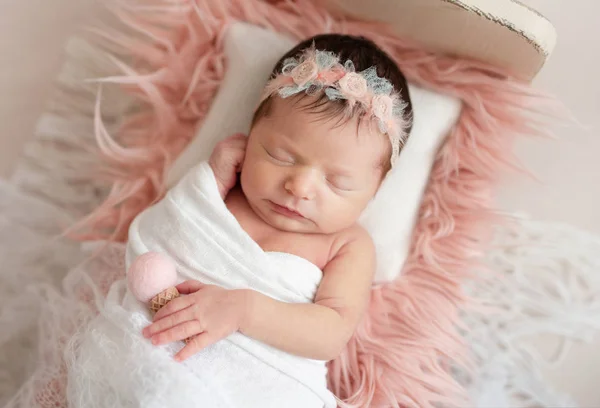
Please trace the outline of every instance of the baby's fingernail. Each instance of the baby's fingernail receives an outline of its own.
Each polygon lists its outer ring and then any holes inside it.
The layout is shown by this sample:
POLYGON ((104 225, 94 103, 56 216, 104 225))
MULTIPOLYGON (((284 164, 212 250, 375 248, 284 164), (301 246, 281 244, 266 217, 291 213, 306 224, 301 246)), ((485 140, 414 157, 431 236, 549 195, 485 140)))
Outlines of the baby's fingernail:
POLYGON ((157 337, 153 337, 151 341, 153 345, 157 345, 159 342, 158 338, 157 337))

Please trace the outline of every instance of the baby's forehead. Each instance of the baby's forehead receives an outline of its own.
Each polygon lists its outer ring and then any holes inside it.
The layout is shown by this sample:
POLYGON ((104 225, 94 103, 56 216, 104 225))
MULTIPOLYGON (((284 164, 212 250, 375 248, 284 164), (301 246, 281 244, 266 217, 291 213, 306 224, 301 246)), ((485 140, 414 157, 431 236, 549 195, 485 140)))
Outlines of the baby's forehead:
POLYGON ((358 137, 367 136, 369 137, 381 134, 375 123, 365 117, 363 113, 359 111, 349 113, 347 106, 347 102, 342 100, 329 100, 325 95, 312 95, 300 94, 289 98, 273 97, 270 106, 268 117, 274 119, 278 119, 278 126, 282 123, 291 125, 313 125, 330 129, 332 133, 337 133, 340 128, 351 130, 347 133, 353 133, 358 137))
POLYGON ((385 164, 391 153, 391 146, 387 137, 379 132, 377 128, 367 121, 362 121, 358 118, 354 117, 347 118, 330 114, 325 114, 319 106, 307 106, 305 101, 278 98, 274 98, 271 113, 260 126, 268 131, 265 136, 281 143, 287 148, 293 150, 296 154, 319 158, 331 164, 331 166, 357 168, 362 170, 385 167, 385 164))

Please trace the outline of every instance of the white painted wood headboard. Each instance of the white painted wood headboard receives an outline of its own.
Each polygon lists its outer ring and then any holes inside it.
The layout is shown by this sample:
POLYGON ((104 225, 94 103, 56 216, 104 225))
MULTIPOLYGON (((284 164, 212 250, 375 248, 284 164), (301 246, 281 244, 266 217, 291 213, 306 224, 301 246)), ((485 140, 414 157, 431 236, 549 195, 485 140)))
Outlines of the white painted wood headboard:
POLYGON ((389 23, 398 34, 415 40, 434 51, 478 59, 506 69, 522 79, 531 80, 540 70, 554 49, 557 36, 556 31, 551 22, 535 10, 516 0, 337 0, 328 0, 329 4, 352 16, 389 23))

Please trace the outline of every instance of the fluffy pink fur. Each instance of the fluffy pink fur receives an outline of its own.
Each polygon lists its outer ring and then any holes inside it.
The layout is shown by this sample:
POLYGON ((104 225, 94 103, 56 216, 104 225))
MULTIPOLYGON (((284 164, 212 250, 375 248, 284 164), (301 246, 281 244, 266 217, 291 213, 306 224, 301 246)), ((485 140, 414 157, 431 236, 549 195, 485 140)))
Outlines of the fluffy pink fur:
POLYGON ((151 5, 147 2, 135 7, 121 5, 112 9, 131 32, 105 31, 101 33, 112 49, 118 48, 133 61, 129 64, 115 60, 123 70, 123 76, 105 79, 121 85, 145 104, 145 109, 131 114, 113 139, 102 125, 98 104, 96 128, 100 152, 107 164, 102 175, 113 183, 107 200, 79 225, 83 239, 102 238, 123 241, 127 239, 127 229, 134 216, 164 194, 164 172, 190 140, 203 119, 226 68, 222 50, 223 35, 230 21, 241 20, 286 33, 300 39, 324 32, 366 34, 392 55, 410 81, 460 98, 465 105, 459 121, 438 153, 416 226, 411 254, 400 278, 394 282, 373 288, 369 312, 343 354, 330 364, 329 385, 340 399, 340 405, 358 407, 431 407, 441 404, 465 406, 465 393, 449 372, 450 364, 468 364, 468 353, 458 332, 460 308, 469 304, 460 288, 475 267, 496 216, 491 210, 491 190, 501 169, 513 162, 510 151, 513 135, 542 133, 539 121, 550 102, 507 74, 482 63, 434 55, 407 41, 394 37, 382 24, 345 20, 329 15, 321 4, 307 0, 268 2, 257 0, 159 0, 151 5))

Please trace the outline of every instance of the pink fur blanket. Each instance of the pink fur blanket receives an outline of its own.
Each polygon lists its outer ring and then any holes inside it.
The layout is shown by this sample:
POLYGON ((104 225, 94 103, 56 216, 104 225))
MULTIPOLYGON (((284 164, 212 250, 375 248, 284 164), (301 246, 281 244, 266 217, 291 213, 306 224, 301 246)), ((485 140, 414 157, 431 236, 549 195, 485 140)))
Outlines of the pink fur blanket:
POLYGON ((410 42, 395 37, 381 24, 346 20, 328 14, 319 2, 306 0, 275 1, 245 0, 157 0, 151 3, 118 2, 112 9, 122 24, 117 28, 98 31, 109 50, 124 58, 114 60, 122 68, 123 76, 105 79, 122 85, 125 90, 139 99, 144 108, 130 114, 116 135, 110 136, 99 119, 96 128, 101 154, 106 164, 99 175, 113 184, 106 201, 79 225, 82 239, 106 238, 124 242, 129 224, 136 214, 163 195, 165 171, 190 140, 202 122, 226 68, 222 50, 223 33, 232 21, 241 20, 282 32, 299 39, 325 32, 336 32, 367 35, 391 55, 411 82, 460 98, 463 102, 463 110, 459 121, 439 151, 421 207, 410 256, 399 280, 373 288, 369 312, 343 354, 329 364, 329 384, 343 406, 366 407, 427 407, 465 404, 465 392, 449 371, 453 364, 468 365, 468 353, 459 333, 459 310, 470 305, 462 291, 462 286, 478 263, 493 222, 499 218, 491 209, 491 192, 501 170, 512 162, 511 145, 515 135, 542 133, 539 119, 546 109, 545 99, 507 73, 478 62, 431 54, 410 42))

